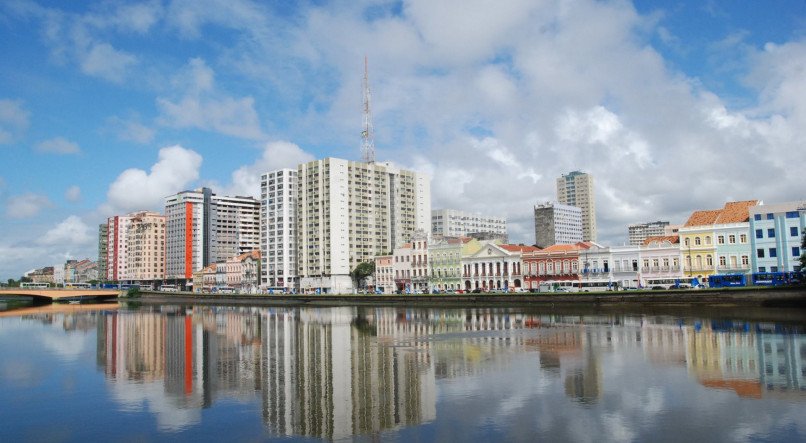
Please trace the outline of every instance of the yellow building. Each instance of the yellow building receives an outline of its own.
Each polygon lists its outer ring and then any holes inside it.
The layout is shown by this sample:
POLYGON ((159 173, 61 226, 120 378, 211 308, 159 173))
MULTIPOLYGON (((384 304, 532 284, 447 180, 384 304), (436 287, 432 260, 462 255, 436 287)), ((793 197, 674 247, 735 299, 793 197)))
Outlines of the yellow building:
POLYGON ((726 229, 736 229, 748 232, 749 208, 756 205, 758 201, 752 200, 750 201, 729 202, 721 209, 695 211, 679 231, 681 253, 683 254, 684 276, 704 279, 718 272, 717 261, 718 244, 719 234, 726 229))

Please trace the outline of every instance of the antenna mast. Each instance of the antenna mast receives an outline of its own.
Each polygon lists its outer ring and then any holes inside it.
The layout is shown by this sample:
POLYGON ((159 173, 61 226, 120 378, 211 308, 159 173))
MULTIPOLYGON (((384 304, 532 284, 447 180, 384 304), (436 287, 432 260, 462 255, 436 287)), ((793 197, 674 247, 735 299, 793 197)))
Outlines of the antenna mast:
POLYGON ((367 58, 365 55, 365 67, 363 81, 363 120, 362 143, 361 149, 363 162, 374 163, 375 159, 374 132, 371 115, 370 100, 371 96, 368 79, 368 69, 367 58))

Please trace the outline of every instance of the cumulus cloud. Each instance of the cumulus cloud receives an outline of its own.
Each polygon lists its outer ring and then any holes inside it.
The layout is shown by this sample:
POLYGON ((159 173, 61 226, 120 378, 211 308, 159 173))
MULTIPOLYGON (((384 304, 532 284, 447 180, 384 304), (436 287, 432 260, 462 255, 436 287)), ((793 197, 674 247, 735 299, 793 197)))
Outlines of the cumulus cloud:
POLYGON ((190 60, 186 68, 172 80, 175 85, 184 85, 184 94, 173 99, 159 97, 156 102, 161 114, 158 121, 163 125, 178 128, 193 128, 211 131, 246 139, 259 139, 264 137, 258 116, 254 106, 254 98, 250 97, 234 98, 216 91, 214 87, 214 72, 203 60, 198 58, 190 60))
POLYGON ((52 206, 52 204, 46 195, 32 193, 26 193, 21 195, 15 196, 9 198, 6 207, 6 214, 9 218, 20 219, 33 217, 39 214, 42 210, 52 206))
POLYGON ((130 119, 125 119, 115 116, 108 118, 106 130, 115 134, 121 140, 144 144, 152 142, 155 136, 156 130, 140 123, 136 118, 130 119))
POLYGON ((79 145, 62 137, 58 137, 40 142, 34 147, 37 151, 46 153, 65 154, 77 154, 81 152, 79 145))
POLYGON ((295 168, 298 164, 314 160, 314 156, 304 151, 297 145, 286 141, 268 142, 264 148, 262 155, 257 161, 250 165, 243 166, 232 173, 231 184, 223 189, 222 193, 228 195, 254 196, 258 197, 260 193, 260 177, 263 173, 282 168, 295 168))
POLYGON ((96 236, 93 230, 83 221, 77 216, 71 215, 51 229, 47 231, 44 235, 37 240, 37 243, 44 246, 85 246, 94 244, 96 236))
POLYGON ((67 188, 65 192, 65 199, 71 202, 78 202, 81 198, 81 190, 79 186, 74 185, 67 188))
POLYGON ((16 141, 29 126, 30 113, 23 108, 22 102, 18 100, 0 99, 0 144, 8 144, 16 141))
POLYGON ((122 82, 128 70, 133 65, 137 63, 137 57, 123 51, 115 49, 109 43, 95 43, 82 54, 80 65, 83 72, 87 74, 100 77, 116 83, 122 82))
POLYGON ((202 156, 192 150, 177 145, 160 149, 157 162, 151 167, 150 172, 135 168, 128 169, 121 173, 109 187, 107 194, 109 209, 112 213, 127 212, 146 209, 161 209, 165 196, 187 189, 185 188, 199 178, 199 172, 202 162, 202 156))

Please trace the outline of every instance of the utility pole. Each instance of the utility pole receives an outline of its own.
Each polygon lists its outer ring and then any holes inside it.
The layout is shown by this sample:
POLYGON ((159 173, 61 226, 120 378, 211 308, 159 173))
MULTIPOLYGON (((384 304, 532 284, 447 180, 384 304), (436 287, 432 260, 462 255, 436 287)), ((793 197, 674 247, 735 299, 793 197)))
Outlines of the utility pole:
POLYGON ((375 163, 374 131, 372 123, 370 101, 371 97, 368 79, 368 68, 367 57, 365 56, 364 64, 365 66, 363 81, 363 119, 362 142, 361 150, 362 154, 362 161, 369 163, 375 163))

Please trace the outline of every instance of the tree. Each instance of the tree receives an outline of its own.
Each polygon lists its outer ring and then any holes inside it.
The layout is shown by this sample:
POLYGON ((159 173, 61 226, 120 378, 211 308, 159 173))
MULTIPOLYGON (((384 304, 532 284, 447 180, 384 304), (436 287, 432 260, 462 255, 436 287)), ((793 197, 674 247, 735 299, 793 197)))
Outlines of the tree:
POLYGON ((370 276, 374 274, 375 270, 375 265, 374 261, 369 261, 367 262, 363 262, 357 265, 355 269, 350 273, 352 278, 355 283, 356 287, 362 287, 365 279, 370 276))
POLYGON ((806 232, 804 232, 802 238, 801 250, 800 263, 800 267, 802 272, 806 272, 806 232))

